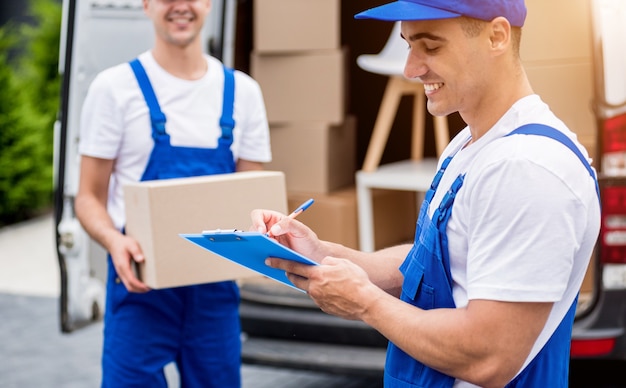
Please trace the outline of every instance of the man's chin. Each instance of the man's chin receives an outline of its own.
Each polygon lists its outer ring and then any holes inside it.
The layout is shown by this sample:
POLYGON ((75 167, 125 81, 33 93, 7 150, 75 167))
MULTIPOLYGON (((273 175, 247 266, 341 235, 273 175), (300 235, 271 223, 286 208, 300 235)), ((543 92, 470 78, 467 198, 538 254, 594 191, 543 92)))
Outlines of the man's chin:
POLYGON ((197 35, 192 36, 186 35, 183 36, 182 34, 180 35, 174 35, 169 37, 168 42, 170 43, 181 48, 185 48, 193 44, 197 38, 197 35))
POLYGON ((440 104, 431 103, 429 100, 427 103, 427 109, 429 113, 433 116, 444 117, 442 116, 447 116, 453 113, 449 108, 440 104))

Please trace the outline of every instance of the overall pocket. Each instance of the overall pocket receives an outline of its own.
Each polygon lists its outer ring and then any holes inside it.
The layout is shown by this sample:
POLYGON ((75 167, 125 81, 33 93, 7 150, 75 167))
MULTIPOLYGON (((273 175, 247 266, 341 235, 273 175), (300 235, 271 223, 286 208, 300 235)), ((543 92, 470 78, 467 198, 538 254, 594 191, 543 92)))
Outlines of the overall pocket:
POLYGON ((412 258, 406 261, 401 268, 404 278, 402 289, 402 300, 406 301, 413 305, 426 310, 435 308, 435 290, 433 286, 427 283, 424 266, 414 258, 412 258))

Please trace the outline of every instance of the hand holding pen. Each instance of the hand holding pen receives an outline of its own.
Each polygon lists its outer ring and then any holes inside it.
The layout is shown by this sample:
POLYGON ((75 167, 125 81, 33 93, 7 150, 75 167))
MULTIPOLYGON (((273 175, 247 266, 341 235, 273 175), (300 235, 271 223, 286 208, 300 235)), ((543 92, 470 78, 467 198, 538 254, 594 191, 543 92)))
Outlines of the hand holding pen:
POLYGON ((288 217, 293 219, 310 207, 313 203, 314 201, 313 199, 309 199, 302 204, 291 213, 288 217))
MULTIPOLYGON (((309 199, 302 204, 293 211, 288 215, 288 218, 294 219, 303 212, 307 209, 314 203, 314 199, 309 199)), ((271 233, 268 231, 267 235, 268 237, 272 237, 271 233)))

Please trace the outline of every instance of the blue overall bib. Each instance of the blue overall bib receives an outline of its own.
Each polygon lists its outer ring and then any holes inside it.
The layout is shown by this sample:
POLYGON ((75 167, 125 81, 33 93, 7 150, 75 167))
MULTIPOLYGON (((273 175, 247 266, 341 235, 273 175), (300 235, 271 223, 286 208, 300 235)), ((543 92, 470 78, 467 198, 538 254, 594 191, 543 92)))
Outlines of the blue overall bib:
MULTIPOLYGON (((164 366, 171 362, 177 362, 182 387, 223 388, 240 387, 240 368, 241 348, 238 310, 239 302, 239 290, 234 282, 223 282, 165 289, 152 290, 145 294, 129 293, 119 279, 109 255, 104 334, 103 369, 102 387, 166 387, 167 383, 163 370, 164 366)), ((225 68, 224 101, 220 124, 222 131, 217 148, 174 147, 170 143, 170 137, 165 129, 166 119, 160 108, 149 80, 139 60, 135 59, 130 63, 149 108, 154 146, 141 181, 235 172, 235 164, 230 147, 233 141, 233 127, 234 76, 232 69, 225 68)))
MULTIPOLYGON (((435 177, 420 209, 413 246, 400 268, 404 276, 401 300, 425 310, 440 308, 456 308, 452 292, 452 280, 450 272, 448 244, 446 229, 455 197, 463 184, 464 174, 458 176, 433 214, 432 219, 428 217, 428 208, 443 175, 453 156, 449 156, 443 162, 435 177)), ((507 387, 548 387, 555 388, 568 386, 569 350, 576 303, 576 299, 558 327, 544 347, 529 364, 507 387)), ((388 388, 425 388, 452 387, 455 379, 439 372, 419 362, 390 342, 388 348, 385 372, 384 386, 388 388)), ((547 136, 562 143, 573 151, 583 163, 591 175, 595 180, 595 173, 584 157, 570 139, 554 128, 538 124, 531 124, 520 127, 507 135, 524 134, 547 136)))

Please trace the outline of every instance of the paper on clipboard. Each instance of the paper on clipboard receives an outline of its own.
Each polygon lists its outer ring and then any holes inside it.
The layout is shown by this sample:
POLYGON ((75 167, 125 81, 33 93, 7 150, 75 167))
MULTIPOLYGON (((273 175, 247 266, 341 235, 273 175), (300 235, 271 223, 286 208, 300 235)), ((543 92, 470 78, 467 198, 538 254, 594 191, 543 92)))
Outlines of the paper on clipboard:
POLYGON ((181 234, 180 236, 201 247, 236 263, 300 291, 304 291, 298 288, 288 279, 284 270, 273 268, 266 265, 265 260, 269 257, 274 257, 291 260, 310 265, 318 265, 314 261, 279 243, 265 234, 258 232, 243 232, 245 231, 229 230, 221 230, 205 231, 199 234, 181 234))

